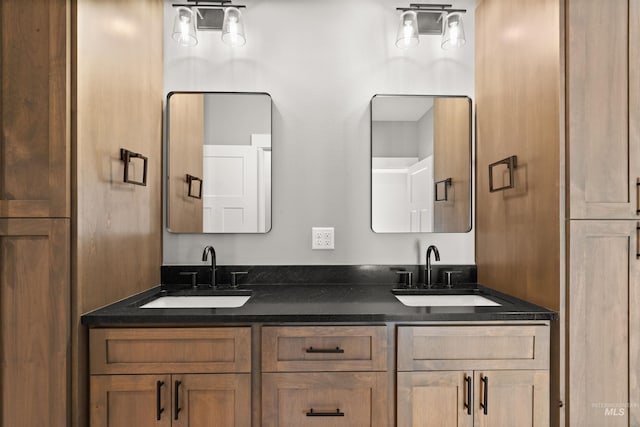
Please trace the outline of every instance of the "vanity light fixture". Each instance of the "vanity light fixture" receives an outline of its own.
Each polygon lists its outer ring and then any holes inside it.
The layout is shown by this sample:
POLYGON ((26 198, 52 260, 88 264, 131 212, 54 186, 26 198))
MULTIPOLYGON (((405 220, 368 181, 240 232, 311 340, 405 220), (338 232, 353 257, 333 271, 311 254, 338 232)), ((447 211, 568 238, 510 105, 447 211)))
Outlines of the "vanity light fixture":
POLYGON ((246 38, 242 16, 240 9, 247 7, 243 5, 233 5, 230 0, 211 1, 187 0, 187 3, 171 4, 177 10, 173 28, 172 38, 184 46, 195 46, 198 42, 198 31, 221 31, 221 37, 223 42, 234 47, 243 46, 246 42, 246 38))
POLYGON ((446 50, 450 47, 459 47, 465 44, 466 40, 464 31, 462 15, 466 13, 466 9, 454 9, 451 4, 434 4, 412 3, 407 7, 400 7, 396 9, 401 12, 400 24, 396 40, 396 45, 400 48, 405 49, 419 45, 419 35, 438 35, 442 36, 441 47, 446 50))

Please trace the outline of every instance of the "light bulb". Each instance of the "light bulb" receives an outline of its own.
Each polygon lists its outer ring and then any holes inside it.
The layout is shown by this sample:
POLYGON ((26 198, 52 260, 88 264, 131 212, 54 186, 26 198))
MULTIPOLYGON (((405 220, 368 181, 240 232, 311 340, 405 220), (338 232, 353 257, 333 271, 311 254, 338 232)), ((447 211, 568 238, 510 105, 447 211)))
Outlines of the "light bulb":
POLYGON ((417 15, 415 11, 406 11, 401 14, 400 23, 398 30, 396 42, 396 46, 402 49, 407 49, 418 45, 419 43, 417 20, 417 15))

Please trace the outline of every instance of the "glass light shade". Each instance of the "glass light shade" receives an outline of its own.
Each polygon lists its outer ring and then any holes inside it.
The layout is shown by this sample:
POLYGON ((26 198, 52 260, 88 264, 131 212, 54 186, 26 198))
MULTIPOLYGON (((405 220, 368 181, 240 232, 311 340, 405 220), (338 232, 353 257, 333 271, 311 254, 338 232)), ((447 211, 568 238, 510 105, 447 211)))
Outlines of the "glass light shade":
POLYGON ((233 47, 238 47, 243 46, 246 42, 246 38, 244 30, 244 26, 240 10, 234 7, 227 7, 224 12, 224 16, 222 28, 222 41, 227 44, 233 47))
POLYGON ((189 8, 180 6, 176 10, 176 15, 173 28, 172 38, 182 46, 189 46, 189 47, 197 45, 198 41, 196 32, 194 12, 189 8))
POLYGON ((451 12, 443 19, 443 34, 441 48, 446 50, 452 47, 462 47, 466 42, 462 16, 461 12, 451 12))
POLYGON ((401 14, 399 27, 398 30, 396 42, 396 46, 403 49, 407 49, 419 45, 419 39, 417 19, 417 13, 414 11, 406 11, 401 14))

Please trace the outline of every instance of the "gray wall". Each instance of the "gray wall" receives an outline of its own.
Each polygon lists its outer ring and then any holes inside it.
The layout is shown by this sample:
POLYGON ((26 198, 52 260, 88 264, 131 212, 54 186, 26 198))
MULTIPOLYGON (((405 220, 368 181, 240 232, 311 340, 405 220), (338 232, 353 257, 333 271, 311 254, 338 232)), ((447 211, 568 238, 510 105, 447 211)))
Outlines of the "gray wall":
POLYGON ((418 156, 420 161, 429 155, 433 154, 434 148, 434 110, 432 106, 421 118, 417 123, 419 143, 418 144, 418 156))
POLYGON ((271 134, 271 100, 268 95, 258 94, 207 94, 204 99, 204 143, 210 145, 251 145, 251 134, 271 134))
POLYGON ((200 33, 200 43, 192 48, 180 47, 169 38, 174 14, 168 0, 165 4, 165 92, 181 90, 269 92, 274 101, 273 146, 273 227, 270 233, 262 235, 189 235, 164 233, 163 256, 165 264, 199 264, 203 246, 214 244, 220 264, 388 264, 423 263, 427 244, 439 246, 442 263, 474 263, 474 232, 458 234, 374 234, 370 228, 370 122, 369 103, 374 94, 437 94, 474 96, 473 0, 455 1, 455 6, 469 9, 464 21, 467 43, 462 49, 442 51, 438 36, 422 36, 418 48, 402 51, 394 45, 399 16, 394 7, 407 5, 405 0, 247 0, 244 14, 248 42, 243 48, 234 49, 220 42, 220 32, 200 33), (336 231, 335 251, 311 251, 311 230, 312 226, 334 226, 336 231))
POLYGON ((376 121, 372 123, 372 153, 373 157, 418 157, 418 143, 419 139, 417 122, 405 121, 376 121))

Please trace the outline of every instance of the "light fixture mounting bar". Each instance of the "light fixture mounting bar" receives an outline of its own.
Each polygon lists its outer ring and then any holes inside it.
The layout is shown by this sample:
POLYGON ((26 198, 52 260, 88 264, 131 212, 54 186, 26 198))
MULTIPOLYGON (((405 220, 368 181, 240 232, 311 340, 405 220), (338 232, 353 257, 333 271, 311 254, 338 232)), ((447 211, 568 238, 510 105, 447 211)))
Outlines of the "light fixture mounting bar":
POLYGON ((199 8, 219 8, 224 9, 229 7, 242 8, 246 8, 246 5, 237 5, 231 4, 231 0, 224 0, 222 1, 210 2, 206 2, 200 1, 189 3, 180 3, 172 4, 172 7, 178 7, 199 8))
POLYGON ((433 9, 437 8, 441 9, 450 8, 452 7, 452 4, 435 4, 415 3, 410 3, 409 7, 416 8, 428 8, 433 9))
POLYGON ((411 7, 397 7, 396 10, 401 11, 412 11, 430 13, 451 13, 456 12, 465 13, 468 11, 465 9, 431 9, 411 7))

